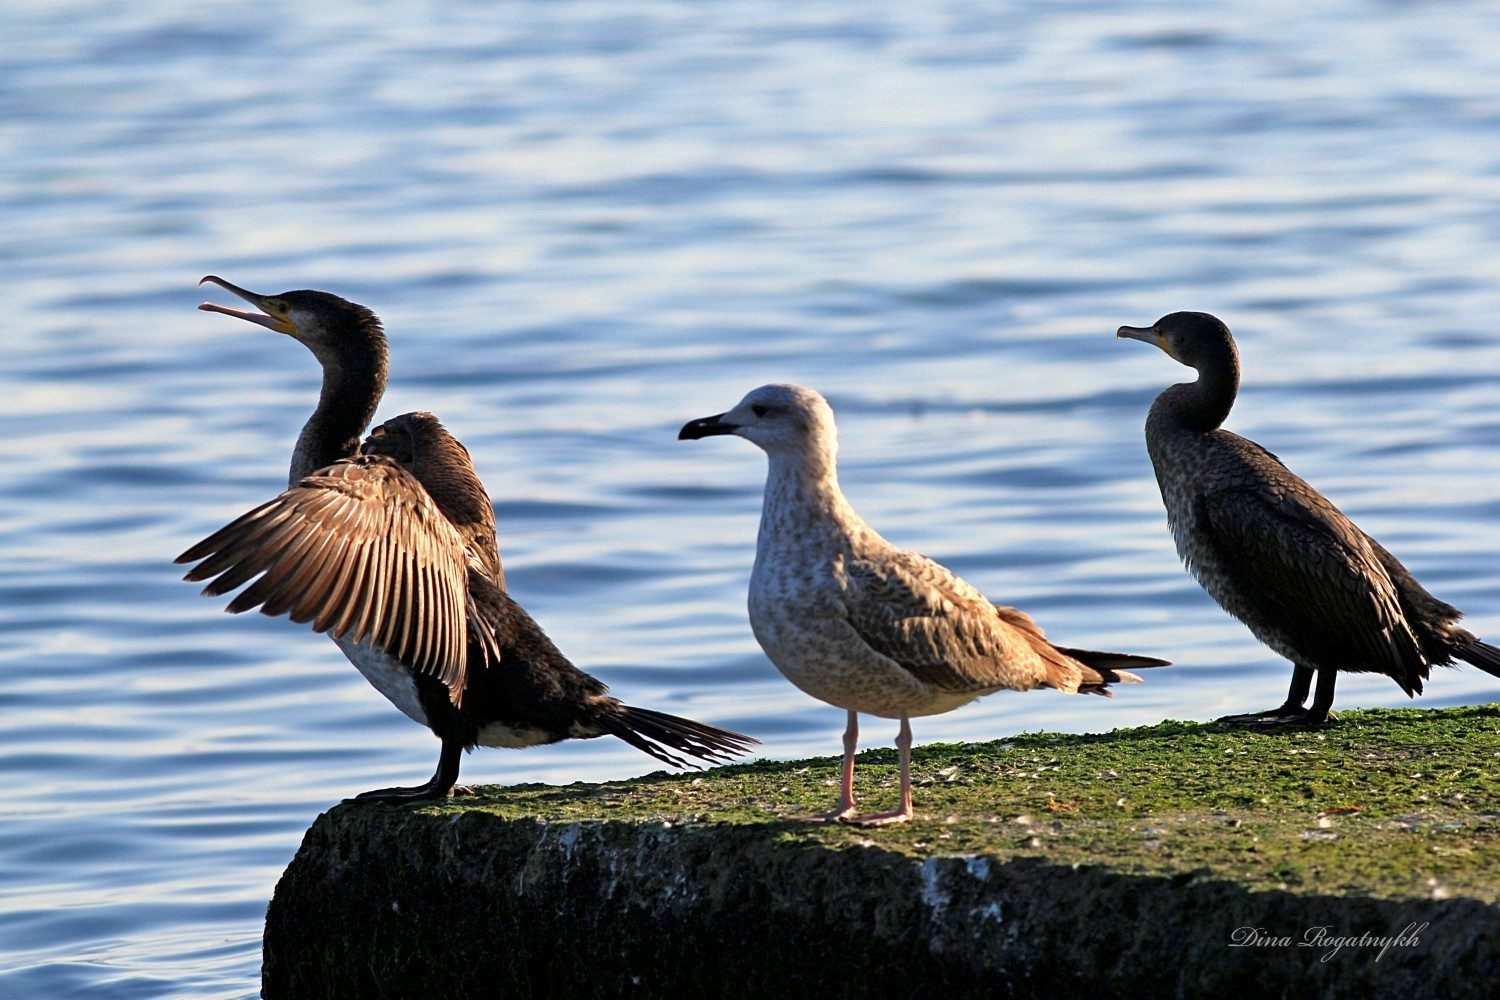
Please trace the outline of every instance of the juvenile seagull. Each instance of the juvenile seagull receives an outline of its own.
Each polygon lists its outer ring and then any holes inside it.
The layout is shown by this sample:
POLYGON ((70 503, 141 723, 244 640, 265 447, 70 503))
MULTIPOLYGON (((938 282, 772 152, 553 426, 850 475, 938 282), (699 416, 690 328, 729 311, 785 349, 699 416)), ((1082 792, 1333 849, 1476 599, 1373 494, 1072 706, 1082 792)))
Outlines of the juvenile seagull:
POLYGON ((1278 709, 1223 717, 1220 722, 1249 725, 1319 725, 1329 722, 1338 671, 1375 672, 1389 676, 1410 696, 1421 692, 1432 664, 1451 665, 1455 657, 1500 677, 1500 650, 1457 625, 1462 612, 1429 594, 1391 553, 1351 522, 1337 507, 1258 444, 1222 428, 1237 396, 1240 374, 1237 348, 1228 327, 1210 313, 1176 311, 1148 327, 1120 326, 1116 336, 1155 345, 1175 361, 1197 370, 1197 381, 1169 386, 1155 399, 1146 421, 1146 440, 1178 553, 1194 577, 1224 609, 1244 623, 1259 640, 1294 664, 1288 698, 1278 709), (1311 708, 1304 707, 1315 671, 1318 685, 1311 708))
POLYGON ((1109 695, 1108 684, 1141 681, 1125 669, 1168 665, 1155 658, 1063 648, 1052 645, 1028 614, 991 603, 976 589, 937 562, 893 546, 860 518, 845 500, 835 476, 836 433, 833 412, 819 392, 801 386, 776 384, 756 388, 728 412, 687 422, 678 439, 735 434, 766 450, 769 467, 748 604, 753 633, 772 663, 801 691, 847 711, 840 799, 832 812, 818 818, 873 826, 910 820, 912 813, 910 770, 911 717, 944 713, 995 691, 1054 688, 1064 692, 1109 695), (852 778, 860 712, 899 720, 900 806, 892 812, 857 816, 852 778))
POLYGON ((430 413, 403 414, 377 427, 358 454, 359 437, 377 406, 386 383, 386 344, 379 322, 369 309, 327 293, 307 290, 262 297, 216 278, 208 278, 257 306, 255 313, 206 304, 203 309, 233 315, 294 337, 309 347, 324 366, 320 404, 298 438, 288 489, 181 554, 177 563, 197 563, 186 579, 209 582, 203 593, 215 597, 249 584, 227 607, 235 614, 256 607, 328 633, 365 677, 407 716, 431 729, 443 743, 438 766, 426 785, 367 791, 360 798, 400 800, 441 798, 449 794, 458 777, 460 752, 477 746, 519 747, 611 734, 670 765, 686 765, 673 751, 706 761, 745 753, 756 741, 732 732, 617 702, 601 682, 572 666, 529 615, 506 594, 491 502, 464 449, 430 413))

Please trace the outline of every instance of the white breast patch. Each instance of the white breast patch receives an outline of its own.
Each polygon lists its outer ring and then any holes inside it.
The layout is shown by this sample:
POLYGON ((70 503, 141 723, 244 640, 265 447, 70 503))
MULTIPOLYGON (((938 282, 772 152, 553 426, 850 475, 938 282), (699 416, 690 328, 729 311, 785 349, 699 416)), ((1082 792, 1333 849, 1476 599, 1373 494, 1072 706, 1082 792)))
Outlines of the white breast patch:
POLYGON ((341 639, 333 640, 364 677, 382 694, 407 716, 420 724, 427 726, 428 720, 422 707, 410 669, 395 658, 384 652, 363 643, 357 644, 341 639))

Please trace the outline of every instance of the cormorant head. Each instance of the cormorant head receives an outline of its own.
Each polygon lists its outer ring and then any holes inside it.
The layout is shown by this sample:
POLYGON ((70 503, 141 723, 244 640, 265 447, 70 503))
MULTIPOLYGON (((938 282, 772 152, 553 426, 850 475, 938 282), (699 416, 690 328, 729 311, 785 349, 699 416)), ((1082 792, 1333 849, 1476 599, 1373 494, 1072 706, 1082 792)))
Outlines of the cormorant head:
POLYGON ((214 283, 253 305, 259 312, 232 308, 208 302, 200 303, 199 310, 234 316, 290 336, 306 345, 320 360, 326 362, 351 351, 374 351, 383 357, 385 350, 385 338, 381 322, 372 310, 331 293, 314 290, 293 290, 274 295, 262 295, 237 286, 217 276, 208 275, 198 283, 214 283))
POLYGON ((1238 357, 1234 342, 1228 327, 1213 315, 1201 312, 1181 311, 1165 315, 1149 328, 1122 326, 1117 330, 1117 337, 1137 340, 1157 346, 1173 359, 1186 366, 1201 370, 1207 364, 1224 357, 1226 352, 1231 359, 1238 357))
POLYGON ((832 410, 822 395, 810 388, 789 384, 770 384, 753 389, 732 409, 723 413, 687 422, 678 433, 679 440, 697 439, 709 436, 733 434, 751 441, 769 453, 823 451, 831 458, 836 445, 836 429, 832 410))

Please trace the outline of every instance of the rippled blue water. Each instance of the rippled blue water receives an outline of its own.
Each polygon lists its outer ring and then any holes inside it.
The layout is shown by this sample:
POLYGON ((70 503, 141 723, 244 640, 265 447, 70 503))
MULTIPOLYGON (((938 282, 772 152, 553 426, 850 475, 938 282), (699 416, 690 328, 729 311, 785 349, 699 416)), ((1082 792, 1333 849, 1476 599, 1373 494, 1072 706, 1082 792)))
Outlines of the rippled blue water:
MULTIPOLYGON (((431 408, 467 443, 497 502, 511 587, 570 654, 630 700, 756 733, 772 757, 836 753, 842 714, 796 694, 759 655, 742 610, 765 462, 745 441, 676 442, 682 421, 725 408, 759 382, 798 380, 825 390, 840 416, 845 491, 889 539, 943 559, 996 598, 1032 610, 1057 640, 1166 655, 1181 664, 1112 700, 1003 695, 917 725, 918 741, 981 739, 1041 728, 1093 730, 1271 706, 1282 696, 1288 669, 1203 596, 1176 564, 1139 432, 1150 398, 1186 370, 1111 331, 1182 307, 1217 311, 1239 332, 1248 380, 1231 426, 1265 442, 1380 537, 1482 634, 1500 635, 1500 419, 1500 284, 1500 14, 1484 3, 970 4, 568 2, 354 5, 19 2, 0 10, 0 244, 6 312, 0 382, 12 459, 0 483, 0 996, 246 996, 257 992, 261 917, 275 880, 316 813, 354 791, 427 777, 437 745, 363 683, 331 644, 281 620, 227 617, 180 580, 171 556, 281 486, 292 440, 316 393, 316 364, 298 344, 195 309, 204 272, 262 290, 323 287, 372 305, 388 322, 395 375, 382 414, 431 408)), ((464 776, 482 782, 613 778, 654 768, 627 746, 598 742, 467 757, 464 776)), ((1436 677, 1424 705, 1488 701, 1496 682, 1470 669, 1436 677)), ((1389 680, 1342 680, 1340 705, 1404 704, 1389 680)), ((870 723, 867 745, 887 745, 895 727, 870 723)))

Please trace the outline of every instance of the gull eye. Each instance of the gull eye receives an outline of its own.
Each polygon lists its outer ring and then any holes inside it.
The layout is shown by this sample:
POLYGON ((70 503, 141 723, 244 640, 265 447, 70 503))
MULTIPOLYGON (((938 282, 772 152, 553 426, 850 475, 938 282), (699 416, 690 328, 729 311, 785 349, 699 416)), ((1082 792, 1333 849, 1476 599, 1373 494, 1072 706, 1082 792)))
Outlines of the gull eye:
POLYGON ((759 404, 754 404, 751 408, 753 414, 757 417, 764 417, 769 411, 767 406, 759 404))

